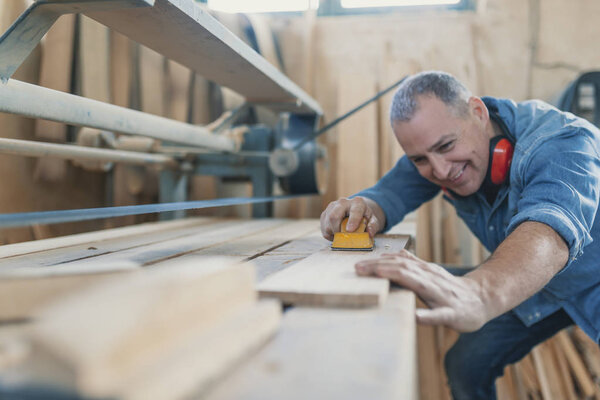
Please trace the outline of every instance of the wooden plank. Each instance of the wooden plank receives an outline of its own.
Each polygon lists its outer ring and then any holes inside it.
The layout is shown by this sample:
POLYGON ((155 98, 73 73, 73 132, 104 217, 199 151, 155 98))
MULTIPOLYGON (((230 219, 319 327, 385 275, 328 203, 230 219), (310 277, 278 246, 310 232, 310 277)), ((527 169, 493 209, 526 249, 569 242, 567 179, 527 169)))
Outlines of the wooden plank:
POLYGON ((113 278, 119 274, 136 271, 135 266, 120 265, 113 265, 108 269, 104 266, 95 272, 93 265, 86 265, 86 273, 66 274, 41 277, 24 277, 4 278, 0 279, 0 322, 14 321, 32 318, 38 310, 54 300, 67 295, 75 290, 80 290, 108 279, 113 278))
MULTIPOLYGON (((102 240, 98 240, 69 245, 65 245, 43 251, 7 258, 0 260, 0 276, 5 276, 8 272, 20 269, 42 267, 46 268, 52 266, 80 260, 89 260, 100 255, 116 253, 120 251, 138 247, 194 234, 208 232, 216 226, 225 225, 231 225, 231 221, 227 222, 222 220, 216 219, 212 220, 198 221, 190 225, 176 224, 169 229, 163 227, 156 229, 141 230, 137 232, 133 229, 130 235, 118 235, 114 238, 106 237, 102 240)), ((68 242, 69 236, 64 238, 68 242)), ((146 228, 156 228, 150 226, 146 228)))
POLYGON ((548 355, 545 343, 543 343, 532 349, 532 355, 535 367, 540 384, 541 392, 544 400, 559 400, 563 399, 562 395, 562 391, 557 378, 551 358, 547 358, 548 355))
POLYGON ((600 349, 597 344, 578 327, 574 327, 572 331, 572 336, 574 343, 582 356, 588 370, 597 383, 600 383, 600 349))
MULTIPOLYGON (((71 91, 73 47, 74 41, 75 15, 64 15, 59 19, 45 36, 42 42, 42 55, 40 69, 39 85, 49 88, 69 93, 71 91)), ((67 169, 67 161, 61 159, 44 157, 36 160, 35 175, 37 179, 51 182, 64 179, 67 169)), ((35 135, 37 139, 58 143, 65 143, 67 134, 67 125, 47 120, 37 119, 35 123, 35 135)))
POLYGON ((244 308, 227 320, 205 334, 196 338, 163 361, 150 372, 128 383, 119 398, 144 400, 152 398, 169 399, 180 399, 192 393, 204 393, 220 378, 261 347, 277 330, 281 317, 281 307, 278 301, 271 300, 261 300, 255 305, 244 308))
MULTIPOLYGON (((576 395, 573 380, 570 372, 565 354, 559 344, 557 338, 553 338, 548 341, 548 347, 551 351, 556 368, 558 372, 558 377, 563 389, 565 396, 565 400, 577 400, 578 396, 576 395)), ((563 330, 562 334, 568 335, 563 330)))
POLYGON ((210 400, 228 400, 239 399, 252 400, 285 399, 290 400, 303 399, 417 399, 415 339, 414 295, 406 291, 391 292, 388 300, 382 309, 364 309, 360 310, 332 309, 294 308, 285 313, 279 333, 259 354, 225 379, 203 398, 210 400))
POLYGON ((78 245, 84 243, 88 243, 112 239, 122 238, 130 235, 134 235, 142 233, 152 233, 160 230, 175 229, 182 227, 201 224, 208 220, 205 218, 189 218, 179 220, 167 221, 155 223, 146 223, 130 227, 126 227, 72 235, 63 237, 53 238, 43 240, 0 246, 0 260, 11 257, 32 253, 78 245))
MULTIPOLYGON (((378 144, 377 131, 377 112, 375 103, 372 103, 338 125, 336 183, 338 197, 346 197, 375 184, 378 178, 377 148, 378 144)), ((338 87, 338 115, 343 114, 375 94, 375 81, 366 75, 346 74, 340 75, 338 87)))
POLYGON ((310 233, 304 236, 297 238, 290 242, 266 253, 252 260, 255 265, 257 273, 257 282, 261 282, 269 276, 277 272, 290 267, 314 253, 321 251, 329 247, 330 242, 324 240, 320 230, 310 233))
POLYGON ((85 97, 104 102, 110 102, 111 98, 110 91, 110 79, 109 30, 105 27, 90 19, 81 15, 80 24, 80 44, 79 48, 81 63, 81 93, 85 97))
POLYGON ((145 7, 104 12, 92 12, 87 15, 140 43, 197 72, 206 78, 232 89, 244 96, 251 101, 267 103, 280 103, 272 106, 278 109, 297 112, 323 114, 317 102, 233 34, 227 30, 192 0, 156 0, 153 7, 145 7))
POLYGON ((37 309, 52 299, 64 296, 74 290, 93 284, 117 273, 138 270, 142 265, 167 266, 173 260, 179 262, 199 256, 227 255, 239 260, 249 259, 317 229, 318 220, 300 221, 274 220, 250 221, 225 221, 217 219, 195 219, 193 224, 165 223, 146 224, 146 229, 123 228, 111 230, 115 232, 124 231, 132 235, 117 235, 112 239, 109 230, 102 236, 103 240, 86 242, 9 258, 0 262, 0 321, 32 317, 37 309))
MULTIPOLYGON (((263 230, 258 229, 254 232, 248 235, 230 240, 224 242, 180 257, 177 259, 184 259, 188 257, 194 257, 198 255, 205 256, 223 256, 234 257, 241 261, 245 259, 253 259, 270 250, 278 247, 285 243, 319 229, 319 220, 288 220, 280 225, 275 224, 267 229, 263 230)), ((327 241, 322 238, 322 243, 327 241)))
POLYGON ((187 122, 188 118, 188 114, 190 94, 190 82, 192 72, 187 68, 171 60, 167 60, 167 80, 165 98, 165 102, 167 109, 167 117, 183 122, 187 122))
MULTIPOLYGON (((94 258, 94 262, 109 265, 116 263, 134 263, 140 266, 146 266, 156 264, 192 253, 231 241, 236 241, 244 237, 254 235, 263 230, 267 230, 285 224, 285 220, 255 220, 241 221, 231 220, 218 225, 212 229, 181 237, 163 240, 161 242, 138 246, 113 253, 99 255, 94 258)), ((62 263, 61 268, 67 267, 71 263, 62 263)), ((79 263, 78 260, 72 263, 79 263)))
POLYGON ((322 306, 368 307, 381 305, 386 298, 389 288, 389 280, 372 277, 360 277, 356 275, 354 267, 355 263, 361 260, 377 257, 384 253, 397 252, 405 248, 409 238, 405 236, 380 235, 375 238, 375 249, 371 252, 347 251, 334 251, 326 249, 312 255, 291 267, 270 276, 258 285, 258 289, 262 297, 276 297, 286 304, 322 306))
POLYGON ((564 353, 578 385, 579 386, 584 397, 587 398, 594 396, 596 390, 595 385, 589 374, 574 345, 565 331, 560 331, 555 337, 560 347, 564 353))
POLYGON ((197 346, 199 337, 254 303, 253 268, 248 264, 240 264, 224 258, 198 258, 193 262, 176 264, 167 269, 153 270, 108 282, 64 299, 44 310, 31 332, 32 352, 24 368, 34 377, 33 381, 41 385, 48 384, 76 390, 79 394, 92 397, 118 397, 123 388, 134 389, 137 377, 155 376, 156 368, 162 369, 164 360, 183 351, 191 344, 197 346), (39 367, 47 364, 47 369, 39 367))

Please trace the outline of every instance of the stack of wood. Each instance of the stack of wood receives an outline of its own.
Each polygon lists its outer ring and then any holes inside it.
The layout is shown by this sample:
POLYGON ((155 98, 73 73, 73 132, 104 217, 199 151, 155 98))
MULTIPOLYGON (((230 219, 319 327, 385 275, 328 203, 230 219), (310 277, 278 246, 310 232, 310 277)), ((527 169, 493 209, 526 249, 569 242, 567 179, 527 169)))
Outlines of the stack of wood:
MULTIPOLYGON (((506 367, 503 376, 496 381, 498 400, 561 400, 600 399, 600 347, 578 327, 572 327, 561 331, 545 342, 537 346, 525 357, 517 363, 506 367)), ((443 364, 443 357, 459 335, 455 331, 440 327, 418 327, 420 391, 422 400, 452 399, 447 385, 443 364)))
POLYGON ((281 315, 280 303, 274 300, 257 300, 254 284, 254 267, 231 258, 214 258, 198 257, 164 264, 157 268, 121 276, 61 298, 41 311, 32 325, 25 344, 27 357, 2 375, 2 387, 30 387, 41 388, 44 392, 73 393, 88 398, 146 399, 151 398, 174 399, 201 392, 248 354, 262 345, 277 329, 281 315))

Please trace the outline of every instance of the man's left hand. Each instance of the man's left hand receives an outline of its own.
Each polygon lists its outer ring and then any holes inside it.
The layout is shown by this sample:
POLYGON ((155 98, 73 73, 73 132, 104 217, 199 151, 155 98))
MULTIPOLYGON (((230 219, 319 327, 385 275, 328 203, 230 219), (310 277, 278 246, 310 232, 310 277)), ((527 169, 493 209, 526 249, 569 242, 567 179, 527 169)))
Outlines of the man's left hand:
POLYGON ((388 279, 412 291, 417 295, 428 305, 430 309, 417 309, 416 315, 418 323, 430 325, 444 325, 459 331, 465 332, 478 330, 489 318, 481 286, 474 280, 467 276, 461 277, 454 276, 437 264, 425 262, 406 250, 394 254, 385 254, 380 258, 358 262, 355 267, 358 275, 365 276, 376 276, 388 279))

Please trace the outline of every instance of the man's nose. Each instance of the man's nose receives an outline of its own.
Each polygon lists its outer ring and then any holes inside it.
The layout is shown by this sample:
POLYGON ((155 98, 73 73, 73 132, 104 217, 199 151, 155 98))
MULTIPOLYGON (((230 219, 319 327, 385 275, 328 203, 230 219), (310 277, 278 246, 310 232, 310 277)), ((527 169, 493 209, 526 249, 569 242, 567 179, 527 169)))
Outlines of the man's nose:
POLYGON ((432 167, 432 173, 435 178, 439 180, 443 180, 448 179, 451 167, 451 163, 446 161, 443 157, 438 157, 434 156, 430 158, 430 163, 432 167))

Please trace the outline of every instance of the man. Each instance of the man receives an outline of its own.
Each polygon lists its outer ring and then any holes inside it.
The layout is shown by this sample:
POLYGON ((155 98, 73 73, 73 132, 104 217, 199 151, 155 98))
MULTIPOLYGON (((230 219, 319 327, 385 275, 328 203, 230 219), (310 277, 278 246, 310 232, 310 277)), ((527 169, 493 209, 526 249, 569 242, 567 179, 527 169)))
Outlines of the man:
POLYGON ((394 134, 406 153, 376 185, 350 198, 332 202, 321 215, 321 228, 324 237, 331 240, 344 216, 349 216, 348 231, 355 229, 363 216, 368 220, 368 231, 371 235, 388 229, 402 220, 405 215, 433 197, 443 188, 446 194, 445 199, 454 205, 458 214, 492 254, 484 263, 462 277, 454 276, 441 267, 404 252, 358 263, 355 268, 359 275, 373 275, 389 279, 415 292, 430 308, 416 310, 418 323, 446 325, 463 333, 445 358, 445 365, 454 399, 495 399, 495 378, 501 375, 505 365, 521 359, 536 345, 574 322, 598 343, 600 336, 600 219, 595 220, 600 194, 600 131, 590 123, 569 113, 564 113, 540 101, 513 102, 509 100, 474 96, 452 76, 441 72, 425 72, 406 79, 394 95, 390 115, 394 134), (514 145, 514 153, 503 168, 508 175, 503 182, 490 182, 490 142, 496 143, 503 136, 514 145))

